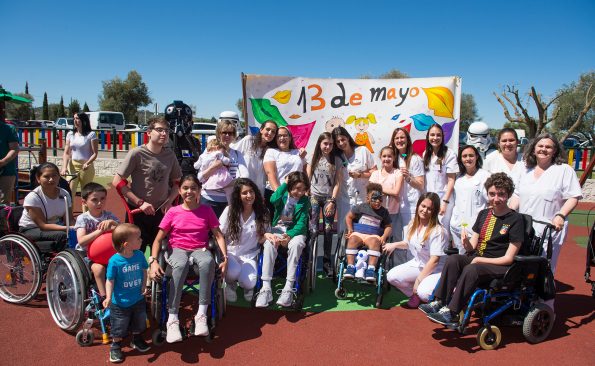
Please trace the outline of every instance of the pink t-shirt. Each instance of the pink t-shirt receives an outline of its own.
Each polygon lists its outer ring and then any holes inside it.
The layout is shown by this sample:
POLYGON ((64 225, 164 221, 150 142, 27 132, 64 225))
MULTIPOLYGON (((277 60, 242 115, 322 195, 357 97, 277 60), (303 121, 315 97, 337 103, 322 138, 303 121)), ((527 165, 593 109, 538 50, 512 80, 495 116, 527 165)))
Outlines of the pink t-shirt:
MULTIPOLYGON (((383 188, 383 190, 394 190, 397 183, 397 179, 401 174, 400 170, 395 170, 383 177, 381 170, 373 171, 369 180, 370 183, 376 183, 380 184, 383 188)), ((383 206, 388 210, 389 214, 397 214, 399 211, 399 203, 397 198, 393 196, 386 196, 383 202, 383 206)))
POLYGON ((209 232, 212 228, 219 227, 219 222, 213 210, 209 205, 202 204, 194 210, 186 210, 181 205, 173 207, 167 211, 159 226, 159 228, 169 233, 169 245, 173 248, 177 248, 189 251, 204 248, 208 245, 209 232))

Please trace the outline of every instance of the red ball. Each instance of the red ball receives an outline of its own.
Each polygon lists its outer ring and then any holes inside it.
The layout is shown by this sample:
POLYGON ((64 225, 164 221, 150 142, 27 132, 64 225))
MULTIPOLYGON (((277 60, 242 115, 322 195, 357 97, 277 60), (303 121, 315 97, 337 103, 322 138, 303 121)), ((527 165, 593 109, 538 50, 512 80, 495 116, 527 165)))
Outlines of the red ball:
POLYGON ((112 232, 107 232, 102 234, 89 244, 87 252, 88 252, 88 257, 91 261, 107 266, 109 260, 116 252, 113 246, 112 239, 112 232))

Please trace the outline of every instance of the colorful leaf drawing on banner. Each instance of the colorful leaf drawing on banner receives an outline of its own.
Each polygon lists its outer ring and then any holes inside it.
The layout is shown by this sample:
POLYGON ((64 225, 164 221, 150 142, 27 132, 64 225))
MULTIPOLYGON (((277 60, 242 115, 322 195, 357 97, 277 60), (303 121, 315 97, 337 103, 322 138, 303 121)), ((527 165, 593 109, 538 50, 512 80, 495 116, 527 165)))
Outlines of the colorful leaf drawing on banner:
POLYGON ((422 156, 425 150, 426 146, 426 141, 425 139, 421 139, 413 142, 413 144, 412 148, 415 153, 421 156, 422 156))
POLYGON ((453 120, 455 121, 447 122, 441 125, 444 132, 444 139, 445 143, 448 143, 450 140, 453 134, 454 128, 456 124, 457 120, 453 120))
POLYGON ((433 110, 435 116, 450 118, 453 118, 454 104, 454 97, 452 93, 449 88, 443 87, 433 87, 431 88, 422 88, 426 94, 428 99, 428 104, 429 108, 433 110))
POLYGON ((301 118, 301 115, 293 114, 290 116, 288 117, 292 119, 297 119, 301 118))
POLYGON ((250 98, 252 109, 253 114, 255 119, 261 124, 269 120, 273 120, 278 126, 287 126, 287 123, 279 111, 277 107, 271 104, 270 100, 266 99, 250 98))
POLYGON ((436 124, 436 122, 431 116, 424 114, 417 114, 410 117, 414 122, 415 126, 418 131, 426 131, 434 124, 436 124))
POLYGON ((399 119, 400 115, 401 114, 397 114, 395 115, 390 119, 396 121, 399 119))
POLYGON ((313 122, 305 124, 297 125, 288 125, 287 127, 291 133, 293 137, 295 143, 298 148, 306 147, 313 129, 317 121, 313 121, 313 122))
POLYGON ((291 97, 291 91, 289 90, 281 90, 283 91, 279 91, 272 96, 273 99, 282 104, 287 104, 289 101, 291 97))

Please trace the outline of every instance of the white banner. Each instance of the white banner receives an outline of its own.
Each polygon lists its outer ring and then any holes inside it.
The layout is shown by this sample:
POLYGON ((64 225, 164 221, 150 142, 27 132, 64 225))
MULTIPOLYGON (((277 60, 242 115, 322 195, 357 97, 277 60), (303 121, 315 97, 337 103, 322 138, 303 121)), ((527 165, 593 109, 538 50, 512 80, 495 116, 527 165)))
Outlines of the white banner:
POLYGON ((251 133, 258 133, 259 125, 268 120, 273 120, 280 126, 287 126, 292 133, 297 147, 306 147, 308 151, 312 152, 318 137, 324 131, 330 132, 334 127, 343 126, 348 130, 358 145, 366 146, 378 160, 379 149, 389 144, 391 135, 395 128, 402 127, 409 130, 414 146, 414 151, 421 155, 425 147, 425 138, 427 131, 432 124, 437 123, 443 126, 446 144, 457 152, 458 147, 461 88, 461 79, 457 77, 395 79, 317 79, 298 77, 286 77, 259 75, 244 75, 248 123, 251 133))

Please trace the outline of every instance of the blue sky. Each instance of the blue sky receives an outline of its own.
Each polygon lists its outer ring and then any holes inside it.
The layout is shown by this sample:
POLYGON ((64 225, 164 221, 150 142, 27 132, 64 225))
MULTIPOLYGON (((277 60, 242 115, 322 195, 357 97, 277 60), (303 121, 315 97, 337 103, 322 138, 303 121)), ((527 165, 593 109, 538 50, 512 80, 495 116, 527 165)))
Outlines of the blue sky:
POLYGON ((26 1, 0 0, 0 21, 3 31, 0 83, 11 92, 22 92, 27 80, 36 106, 42 105, 43 93, 47 92, 50 103, 57 102, 63 95, 66 105, 72 97, 89 104, 92 110, 97 108, 103 81, 117 77, 124 78, 132 68, 141 74, 160 110, 176 98, 197 106, 199 116, 217 116, 221 110, 235 109, 235 102, 241 95, 240 72, 247 73, 312 77, 356 78, 364 74, 378 75, 395 68, 415 77, 449 76, 455 75, 463 77, 463 91, 475 97, 480 116, 493 127, 500 127, 505 121, 501 108, 492 93, 511 83, 526 92, 533 84, 544 96, 551 96, 563 85, 578 79, 579 74, 595 70, 595 1, 450 1, 284 1, 102 1, 90 3, 80 1, 26 1))

